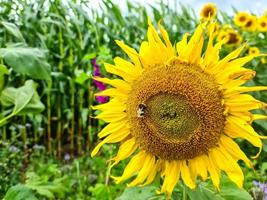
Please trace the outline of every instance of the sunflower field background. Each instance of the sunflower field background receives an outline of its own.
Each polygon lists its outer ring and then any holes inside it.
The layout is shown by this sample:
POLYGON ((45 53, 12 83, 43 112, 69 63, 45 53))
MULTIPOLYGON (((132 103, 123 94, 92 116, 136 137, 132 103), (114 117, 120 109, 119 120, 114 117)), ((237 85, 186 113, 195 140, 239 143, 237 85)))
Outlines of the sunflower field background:
MULTIPOLYGON (((102 0, 99 9, 92 9, 89 1, 31 0, 0 0, 0 7, 0 168, 0 199, 13 200, 57 199, 82 200, 166 200, 166 195, 157 193, 161 180, 159 176, 151 185, 140 187, 127 187, 126 183, 115 184, 111 176, 121 174, 126 164, 123 160, 111 173, 107 170, 110 165, 109 161, 118 149, 118 145, 104 145, 97 157, 92 158, 90 154, 99 141, 96 134, 104 127, 105 123, 94 118, 100 111, 95 111, 90 107, 109 100, 105 97, 95 97, 94 94, 108 87, 92 79, 92 76, 100 76, 111 77, 104 69, 104 62, 113 63, 113 58, 119 56, 128 59, 120 50, 114 40, 123 40, 137 50, 142 40, 146 39, 147 21, 149 16, 155 24, 161 20, 168 33, 172 43, 180 41, 184 33, 192 33, 203 18, 189 6, 177 3, 174 7, 161 1, 147 7, 142 6, 136 3, 127 2, 127 10, 123 10, 111 0, 102 0)), ((195 190, 191 190, 181 183, 177 184, 172 195, 171 199, 214 200, 248 200, 252 199, 261 200, 267 199, 267 141, 263 139, 263 149, 260 156, 256 159, 252 159, 254 169, 249 169, 241 163, 245 178, 244 189, 240 189, 224 175, 221 182, 221 190, 217 191, 212 185, 211 181, 200 182, 195 190)), ((213 17, 216 22, 216 41, 225 40, 221 54, 222 58, 242 43, 247 45, 242 55, 262 53, 267 53, 267 12, 259 15, 234 9, 234 15, 229 15, 221 11, 218 6, 217 13, 213 17)), ((267 57, 258 57, 245 66, 258 72, 253 80, 248 83, 249 86, 267 86, 267 57)), ((267 135, 267 120, 253 122, 254 129, 262 135, 267 135)), ((257 149, 253 148, 249 143, 238 140, 243 151, 250 157, 257 154, 257 149)), ((250 93, 255 97, 263 102, 267 102, 267 91, 250 93)), ((258 114, 267 114, 267 109, 252 111, 258 114)))

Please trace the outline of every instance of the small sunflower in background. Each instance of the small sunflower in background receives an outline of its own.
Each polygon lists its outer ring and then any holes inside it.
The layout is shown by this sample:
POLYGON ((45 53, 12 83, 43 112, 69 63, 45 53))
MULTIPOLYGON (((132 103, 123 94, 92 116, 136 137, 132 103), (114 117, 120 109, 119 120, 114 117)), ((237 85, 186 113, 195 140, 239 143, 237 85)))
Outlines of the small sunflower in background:
POLYGON ((227 45, 232 46, 236 46, 240 45, 240 44, 242 40, 242 38, 238 32, 232 29, 233 30, 228 30, 227 33, 229 35, 229 39, 226 43, 227 45))
POLYGON ((216 15, 217 13, 217 9, 215 4, 211 3, 208 3, 204 5, 200 12, 200 16, 202 20, 209 20, 213 19, 216 15))
POLYGON ((263 32, 267 32, 267 17, 263 16, 261 17, 259 17, 257 21, 257 27, 258 31, 263 32))
POLYGON ((238 27, 242 27, 245 26, 250 17, 250 14, 246 12, 240 12, 236 13, 234 17, 234 21, 235 25, 240 26, 238 27))
POLYGON ((240 45, 241 41, 242 43, 242 38, 240 34, 235 30, 229 26, 225 25, 224 25, 220 31, 217 37, 217 41, 219 42, 222 41, 225 45, 230 46, 236 46, 240 45))
POLYGON ((253 32, 257 30, 257 25, 258 27, 257 22, 257 17, 253 15, 250 15, 250 16, 246 23, 243 27, 244 30, 248 31, 253 32))
POLYGON ((259 48, 255 47, 250 47, 248 50, 248 54, 254 56, 260 54, 260 52, 259 48))
POLYGON ((160 175, 164 180, 160 192, 171 195, 175 186, 180 179, 191 189, 196 188, 196 181, 198 177, 205 180, 210 177, 215 187, 219 190, 221 173, 223 170, 238 187, 243 187, 244 175, 237 161, 242 160, 247 166, 252 167, 252 163, 238 146, 234 139, 241 138, 246 140, 259 149, 258 156, 262 148, 262 136, 255 132, 251 125, 252 121, 260 119, 266 119, 265 115, 251 114, 250 110, 263 108, 266 104, 245 93, 253 91, 267 90, 266 86, 247 87, 242 85, 255 76, 255 71, 242 67, 256 56, 252 55, 238 58, 246 45, 241 46, 223 58, 219 57, 222 42, 214 44, 214 33, 215 25, 208 31, 209 39, 204 52, 203 50, 206 25, 200 24, 190 38, 188 34, 184 35, 181 41, 174 45, 170 42, 168 34, 160 23, 158 25, 161 37, 149 19, 148 22, 147 41, 143 41, 138 52, 121 41, 115 41, 130 58, 131 62, 119 57, 114 58, 114 64, 105 64, 106 71, 122 78, 113 79, 97 77, 93 79, 113 86, 95 95, 110 97, 110 102, 100 105, 94 106, 93 109, 103 111, 95 117, 108 123, 97 136, 103 139, 92 152, 92 156, 96 155, 102 146, 107 143, 121 143, 117 155, 112 159, 113 163, 111 167, 130 157, 130 160, 121 176, 113 177, 117 183, 133 178, 127 186, 146 185, 152 183, 156 176, 160 175))

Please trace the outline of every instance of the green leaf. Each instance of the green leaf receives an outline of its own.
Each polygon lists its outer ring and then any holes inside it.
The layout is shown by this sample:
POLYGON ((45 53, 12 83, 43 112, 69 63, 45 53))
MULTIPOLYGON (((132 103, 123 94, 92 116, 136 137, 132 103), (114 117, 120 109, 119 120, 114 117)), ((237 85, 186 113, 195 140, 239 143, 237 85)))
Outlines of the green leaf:
POLYGON ((15 24, 8 22, 4 22, 3 20, 2 24, 11 34, 17 38, 22 42, 26 42, 25 41, 20 31, 15 24))
POLYGON ((75 82, 81 85, 83 85, 85 82, 86 81, 90 78, 89 77, 85 72, 80 72, 82 73, 79 73, 75 79, 75 82))
POLYGON ((14 106, 13 113, 15 114, 19 114, 30 102, 33 97, 35 91, 34 88, 33 81, 27 81, 24 86, 20 87, 15 94, 16 94, 14 101, 14 106))
POLYGON ((144 200, 144 199, 148 200, 156 196, 155 192, 156 188, 155 186, 149 186, 145 187, 134 187, 126 188, 122 194, 122 195, 116 198, 115 200, 133 200, 133 196, 134 198, 134 200, 144 200))
POLYGON ((200 184, 195 190, 191 190, 188 188, 186 188, 186 192, 190 199, 193 200, 224 200, 221 196, 217 194, 212 190, 207 187, 203 186, 205 185, 200 184))
POLYGON ((234 183, 226 177, 223 177, 221 180, 221 188, 220 195, 226 200, 253 200, 253 199, 249 193, 245 190, 242 188, 240 188, 234 183))
POLYGON ((1 64, 0 65, 0 76, 7 75, 9 74, 9 72, 6 66, 1 64))
POLYGON ((37 48, 24 47, 18 46, 10 46, 6 48, 0 48, 0 57, 2 57, 7 64, 8 65, 14 69, 17 73, 20 73, 24 75, 28 75, 30 77, 34 79, 39 79, 50 80, 50 66, 46 61, 45 55, 44 52, 37 48))
POLYGON ((87 54, 84 56, 82 60, 85 61, 89 61, 94 58, 96 57, 96 53, 94 51, 93 53, 87 54))
POLYGON ((3 88, 5 83, 5 79, 4 75, 8 75, 9 73, 9 72, 6 66, 1 64, 0 65, 0 92, 1 92, 3 88))
POLYGON ((252 200, 252 198, 249 193, 245 190, 239 187, 225 176, 224 175, 221 179, 220 191, 215 191, 213 186, 211 182, 206 182, 200 183, 196 189, 195 190, 191 190, 188 188, 186 188, 186 192, 190 198, 192 200, 252 200))
POLYGON ((14 105, 14 101, 16 97, 16 95, 17 89, 12 87, 9 87, 5 88, 1 94, 0 99, 1 103, 3 107, 9 107, 13 105, 14 105))
MULTIPOLYGON (((25 185, 36 192, 37 193, 42 196, 44 196, 51 199, 55 197, 55 194, 57 194, 57 196, 61 196, 65 191, 66 193, 66 189, 63 183, 63 182, 65 179, 65 177, 56 178, 52 176, 50 177, 45 177, 48 175, 46 174, 42 176, 41 176, 33 172, 28 171, 26 174, 27 179, 25 185), (52 180, 50 180, 51 177, 55 178, 52 180)), ((57 169, 53 169, 54 166, 46 166, 48 169, 53 170, 59 170, 56 168, 57 169)), ((46 171, 45 171, 46 173, 48 172, 46 171)))
POLYGON ((263 176, 264 175, 267 169, 267 162, 263 162, 260 168, 260 172, 263 176))
POLYGON ((44 106, 40 100, 39 96, 35 90, 34 82, 31 80, 27 80, 29 81, 26 81, 24 86, 18 88, 10 87, 4 89, 1 94, 0 99, 2 106, 7 107, 14 106, 12 113, 13 117, 15 115, 22 115, 30 113, 39 113, 44 110, 44 106))
POLYGON ((34 200, 38 200, 35 196, 32 190, 27 187, 23 185, 17 185, 15 186, 14 186, 9 189, 4 197, 4 200, 34 200))

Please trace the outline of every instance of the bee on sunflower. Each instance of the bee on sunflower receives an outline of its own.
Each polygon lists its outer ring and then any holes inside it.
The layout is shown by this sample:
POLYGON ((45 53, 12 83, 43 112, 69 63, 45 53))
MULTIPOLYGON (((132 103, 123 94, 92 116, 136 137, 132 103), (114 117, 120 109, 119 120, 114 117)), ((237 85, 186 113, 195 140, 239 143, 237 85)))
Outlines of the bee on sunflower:
POLYGON ((234 138, 243 138, 259 149, 259 154, 262 148, 262 137, 251 126, 252 121, 260 119, 266 119, 265 115, 252 114, 249 110, 262 108, 266 105, 245 92, 267 90, 266 86, 247 87, 242 85, 255 76, 255 71, 242 67, 257 55, 250 55, 238 58, 245 46, 241 46, 223 58, 218 57, 223 42, 214 43, 214 24, 208 34, 209 38, 204 54, 203 49, 206 24, 200 24, 190 38, 188 34, 184 35, 181 41, 174 45, 170 42, 168 33, 159 22, 158 26, 161 38, 149 19, 147 36, 148 41, 143 41, 138 52, 121 41, 115 41, 129 57, 131 62, 116 56, 114 60, 115 64, 105 64, 106 71, 122 78, 113 79, 94 77, 96 80, 113 86, 95 95, 107 96, 111 98, 109 102, 101 105, 94 106, 93 109, 103 111, 95 117, 110 123, 99 132, 98 136, 103 139, 95 148, 90 155, 95 156, 103 145, 109 143, 121 143, 117 155, 112 159, 113 163, 111 167, 128 158, 131 158, 120 177, 113 177, 118 184, 134 176, 128 186, 145 185, 152 183, 158 173, 164 178, 160 192, 171 195, 175 186, 180 179, 191 189, 196 188, 196 181, 199 176, 203 181, 210 177, 215 187, 219 190, 221 173, 223 170, 233 182, 242 188, 244 177, 243 173, 238 163, 238 159, 243 161, 251 168, 252 163, 235 142, 234 138))
POLYGON ((240 27, 244 27, 249 19, 250 18, 250 14, 246 12, 237 12, 234 17, 234 20, 233 20, 235 24, 236 25, 240 27))
POLYGON ((267 17, 263 16, 261 17, 259 17, 257 23, 257 27, 258 31, 263 32, 267 32, 267 17))
POLYGON ((204 5, 200 12, 200 16, 202 20, 209 20, 214 19, 217 13, 217 8, 215 4, 211 3, 208 3, 204 5))

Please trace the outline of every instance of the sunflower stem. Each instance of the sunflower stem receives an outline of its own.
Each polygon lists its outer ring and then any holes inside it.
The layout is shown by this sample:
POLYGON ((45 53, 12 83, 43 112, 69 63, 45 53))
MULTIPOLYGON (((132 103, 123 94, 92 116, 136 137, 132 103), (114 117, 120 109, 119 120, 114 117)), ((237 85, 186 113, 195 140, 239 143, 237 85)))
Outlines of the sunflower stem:
POLYGON ((113 162, 110 161, 112 157, 111 155, 108 163, 108 169, 106 175, 105 182, 105 186, 108 186, 109 182, 109 180, 111 169, 110 170, 111 164, 113 162))
POLYGON ((186 188, 185 184, 183 187, 183 198, 181 199, 186 200, 187 200, 186 188))

